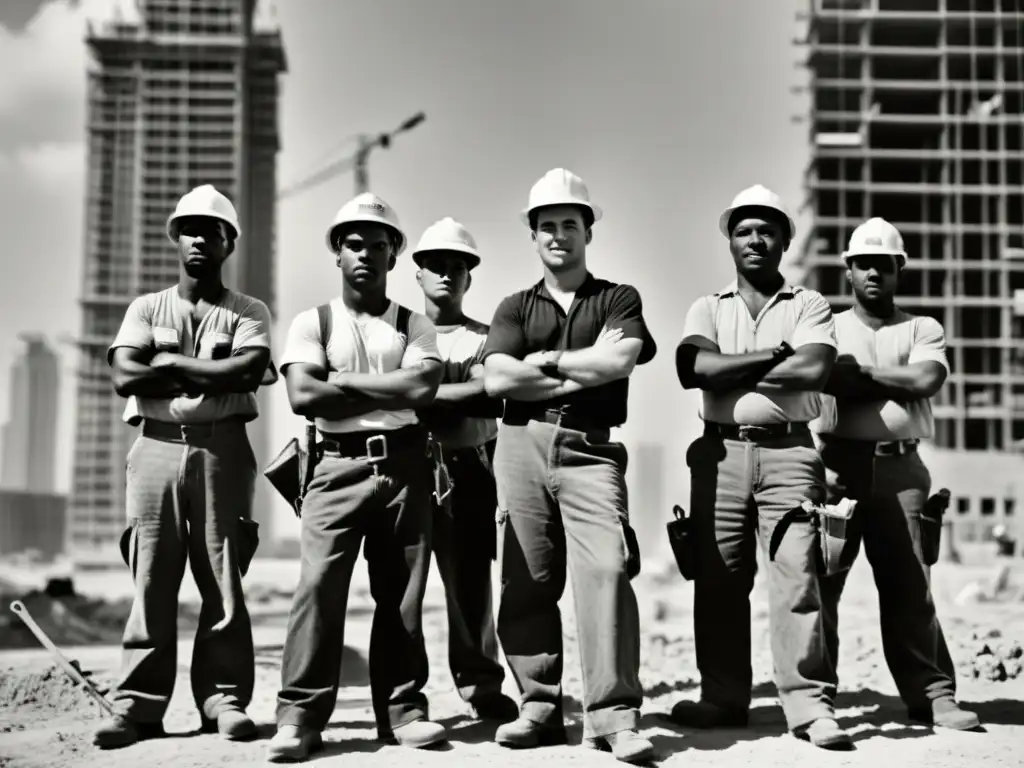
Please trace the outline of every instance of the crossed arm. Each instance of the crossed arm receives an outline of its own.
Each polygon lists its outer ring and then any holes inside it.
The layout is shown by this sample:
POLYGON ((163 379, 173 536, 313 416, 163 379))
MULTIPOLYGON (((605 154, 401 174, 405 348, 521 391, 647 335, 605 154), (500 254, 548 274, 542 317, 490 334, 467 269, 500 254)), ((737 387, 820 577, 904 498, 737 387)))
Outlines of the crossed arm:
POLYGON ((429 420, 444 420, 449 417, 456 419, 466 416, 481 418, 500 418, 503 414, 503 404, 501 400, 490 396, 485 389, 484 368, 483 364, 476 364, 470 370, 470 379, 465 382, 447 383, 439 386, 432 402, 420 411, 421 416, 429 420))
POLYGON ((880 368, 859 365, 852 356, 844 355, 838 359, 830 374, 824 390, 828 394, 859 401, 871 401, 886 400, 903 401, 930 398, 940 390, 947 377, 947 370, 941 363, 931 360, 921 361, 904 366, 880 368))
POLYGON ((288 396, 293 412, 304 417, 337 420, 349 418, 378 410, 401 410, 422 408, 432 402, 443 374, 441 363, 430 358, 417 364, 383 374, 347 373, 334 374, 333 380, 329 381, 327 372, 323 367, 304 363, 295 363, 288 366, 285 374, 288 396))
POLYGON ((192 396, 255 392, 260 385, 270 360, 270 351, 267 347, 245 347, 232 357, 218 360, 198 359, 175 353, 163 352, 152 353, 148 350, 131 347, 116 347, 112 354, 113 380, 115 391, 122 397, 136 396, 159 398, 168 398, 184 395, 192 396))
POLYGON ((795 350, 787 346, 739 354, 723 354, 715 343, 703 336, 695 335, 684 338, 677 348, 676 355, 677 376, 684 389, 699 389, 715 392, 726 392, 738 389, 746 389, 767 393, 787 391, 821 391, 835 358, 835 349, 828 344, 812 343, 802 345, 795 350))

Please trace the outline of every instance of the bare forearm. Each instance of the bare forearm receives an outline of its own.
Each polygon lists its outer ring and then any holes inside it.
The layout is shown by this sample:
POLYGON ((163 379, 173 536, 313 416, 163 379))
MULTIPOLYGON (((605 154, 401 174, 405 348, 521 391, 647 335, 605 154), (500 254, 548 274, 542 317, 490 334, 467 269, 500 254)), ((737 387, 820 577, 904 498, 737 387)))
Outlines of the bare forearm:
POLYGON ((911 366, 904 367, 878 368, 865 368, 865 374, 874 385, 890 399, 901 400, 926 398, 934 396, 942 386, 943 380, 911 366))
POLYGON ((354 400, 365 399, 379 404, 386 403, 387 407, 381 405, 377 406, 387 410, 397 410, 422 407, 432 402, 438 387, 437 380, 441 374, 434 376, 419 369, 400 369, 392 372, 380 374, 356 373, 343 373, 333 384, 354 400))
POLYGON ((569 381, 547 376, 536 366, 504 355, 489 358, 485 367, 485 390, 490 397, 532 401, 548 399, 563 394, 568 385, 569 381))
POLYGON ((445 384, 440 385, 432 403, 426 410, 440 415, 470 416, 484 418, 502 416, 503 405, 501 400, 489 396, 485 389, 484 382, 481 378, 465 382, 445 384))
POLYGON ((205 394, 243 393, 256 391, 260 383, 266 366, 259 368, 253 364, 252 360, 237 356, 219 360, 201 359, 181 356, 175 358, 174 364, 167 369, 173 377, 205 394))
POLYGON ((863 374, 860 369, 837 365, 833 368, 822 392, 841 398, 857 401, 873 401, 889 399, 890 391, 863 374))
POLYGON ((632 366, 620 355, 610 353, 607 347, 592 346, 588 348, 566 351, 560 354, 557 361, 557 372, 562 377, 576 382, 584 387, 594 387, 629 376, 632 366))
POLYGON ((142 397, 165 398, 175 397, 185 393, 184 387, 164 369, 152 369, 149 365, 132 361, 128 361, 118 365, 115 369, 112 377, 116 394, 122 397, 138 396, 142 397))
POLYGON ((794 391, 821 391, 827 378, 830 367, 817 358, 797 352, 784 360, 767 372, 755 386, 754 390, 765 392, 794 391))
POLYGON ((677 372, 681 382, 685 388, 697 388, 714 392, 723 392, 752 387, 770 371, 780 363, 772 349, 742 354, 724 354, 704 349, 697 350, 690 369, 686 370, 685 358, 695 353, 682 346, 677 352, 677 372))
POLYGON ((330 420, 340 420, 355 417, 378 410, 393 410, 388 402, 361 397, 354 397, 334 384, 311 379, 304 381, 294 396, 290 396, 293 411, 299 415, 330 420))

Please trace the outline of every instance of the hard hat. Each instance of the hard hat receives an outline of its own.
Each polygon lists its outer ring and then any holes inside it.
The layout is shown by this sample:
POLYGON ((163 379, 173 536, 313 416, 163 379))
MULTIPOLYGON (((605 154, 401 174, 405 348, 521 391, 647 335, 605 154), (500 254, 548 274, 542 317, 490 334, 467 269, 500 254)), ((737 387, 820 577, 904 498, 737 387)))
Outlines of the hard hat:
POLYGON ((587 186, 579 176, 563 168, 557 168, 548 172, 534 184, 529 193, 528 207, 521 212, 521 220, 529 226, 530 213, 543 206, 562 205, 577 205, 587 209, 592 213, 594 223, 602 218, 602 211, 600 207, 590 202, 587 186))
POLYGON ((852 233, 849 241, 847 250, 842 253, 842 259, 848 263, 852 257, 860 255, 891 255, 896 257, 902 265, 906 263, 907 258, 903 238, 896 227, 881 217, 873 217, 859 225, 852 233))
POLYGON ((741 208, 752 207, 768 208, 779 212, 786 218, 789 228, 789 239, 791 240, 795 237, 796 231, 795 223, 786 206, 779 196, 762 185, 756 184, 739 192, 734 198, 730 206, 724 210, 719 219, 719 229, 725 237, 730 237, 729 222, 734 212, 741 208))
POLYGON ((429 226, 423 233, 412 255, 413 260, 418 266, 422 266, 423 254, 433 251, 451 251, 460 253, 466 261, 469 270, 479 265, 480 259, 475 240, 467 229, 460 223, 450 217, 446 217, 429 226))
POLYGON ((206 184, 194 188, 180 198, 174 211, 168 219, 167 224, 167 233, 172 242, 177 243, 177 231, 174 225, 175 221, 181 218, 199 216, 217 219, 225 223, 231 230, 232 239, 237 239, 241 234, 236 210, 230 200, 212 185, 206 184))
POLYGON ((390 229, 397 235, 396 256, 404 250, 406 243, 406 236, 401 228, 397 214, 389 204, 377 195, 369 192, 365 192, 358 195, 341 207, 337 212, 326 234, 326 240, 330 250, 335 253, 334 235, 337 228, 343 225, 359 222, 375 223, 390 229))

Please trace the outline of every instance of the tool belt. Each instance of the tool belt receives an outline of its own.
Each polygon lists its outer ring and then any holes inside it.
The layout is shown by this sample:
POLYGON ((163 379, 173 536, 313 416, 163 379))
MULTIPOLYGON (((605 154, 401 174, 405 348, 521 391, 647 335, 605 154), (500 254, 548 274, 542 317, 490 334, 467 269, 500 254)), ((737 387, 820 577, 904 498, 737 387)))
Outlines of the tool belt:
POLYGON ((848 554, 848 548, 854 548, 856 544, 849 535, 849 524, 857 505, 856 501, 844 497, 837 504, 815 504, 809 501, 804 501, 802 506, 787 513, 774 528, 769 546, 769 560, 774 561, 776 553, 790 525, 794 522, 810 523, 815 532, 818 546, 818 570, 821 575, 830 576, 848 570, 852 565, 853 558, 848 554))
POLYGON ((182 424, 145 418, 142 425, 142 436, 166 442, 185 444, 191 439, 209 438, 219 432, 236 431, 240 428, 244 429, 245 420, 241 417, 230 417, 213 422, 194 424, 182 424))
POLYGON ((422 428, 417 425, 411 425, 394 430, 384 431, 363 431, 344 433, 322 433, 322 440, 319 445, 321 454, 348 459, 366 461, 373 465, 375 472, 380 463, 390 458, 392 454, 411 447, 416 440, 421 440, 423 435, 422 428))
POLYGON ((755 425, 737 425, 712 422, 705 422, 704 435, 709 436, 747 442, 757 442, 799 435, 810 435, 807 422, 801 422, 755 425))
POLYGON ((876 456, 900 456, 915 453, 918 449, 919 440, 915 439, 902 440, 881 442, 875 442, 874 452, 876 456))
POLYGON ((951 494, 948 489, 943 488, 927 499, 921 514, 921 535, 922 561, 925 566, 930 566, 937 563, 940 555, 943 519, 950 502, 951 494))
POLYGON ((610 426, 597 424, 592 417, 585 417, 574 413, 570 410, 559 408, 522 409, 517 407, 515 413, 508 414, 502 420, 503 424, 513 426, 524 426, 530 421, 537 421, 554 425, 566 429, 588 433, 610 433, 610 426))
POLYGON ((671 549, 679 571, 685 580, 692 581, 696 574, 696 555, 695 536, 692 524, 692 520, 681 506, 675 505, 672 510, 675 519, 667 524, 667 533, 671 549))

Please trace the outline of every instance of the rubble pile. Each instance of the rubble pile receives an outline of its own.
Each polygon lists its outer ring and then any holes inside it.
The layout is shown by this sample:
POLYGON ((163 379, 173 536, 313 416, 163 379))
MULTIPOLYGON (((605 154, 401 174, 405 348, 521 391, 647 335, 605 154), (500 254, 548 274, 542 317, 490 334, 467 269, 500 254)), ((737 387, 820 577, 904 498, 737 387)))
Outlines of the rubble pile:
POLYGON ((1003 640, 999 629, 993 629, 987 632, 975 632, 972 637, 973 651, 970 663, 971 673, 974 678, 990 682, 1001 682, 1006 680, 1015 679, 1024 673, 1024 649, 1019 642, 1003 640))
POLYGON ((54 665, 41 672, 29 673, 21 673, 13 669, 0 670, 0 710, 29 708, 60 712, 83 711, 96 707, 94 700, 58 667, 54 665))

